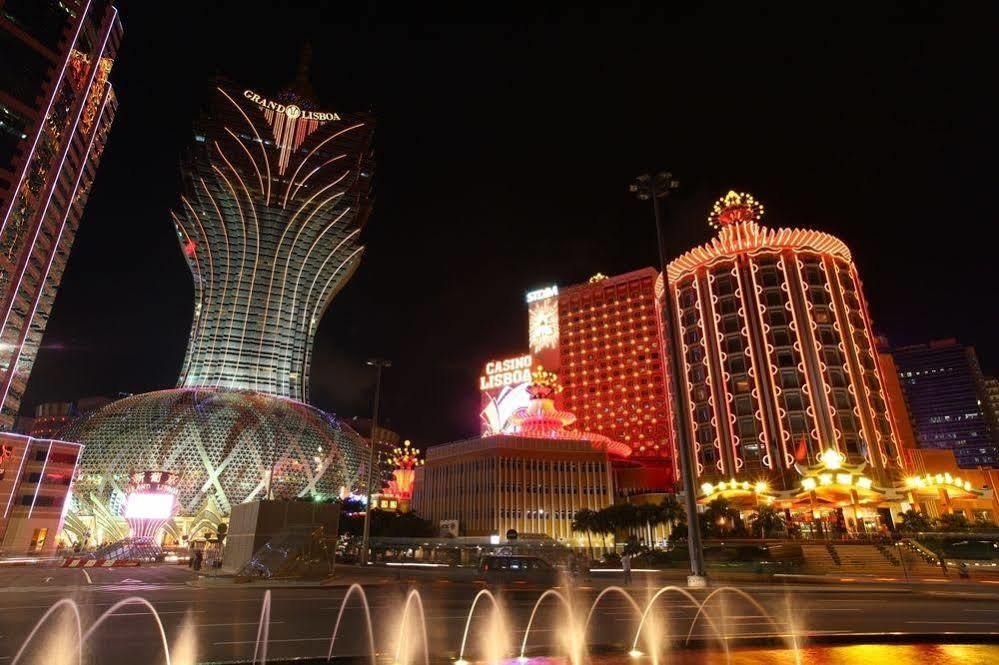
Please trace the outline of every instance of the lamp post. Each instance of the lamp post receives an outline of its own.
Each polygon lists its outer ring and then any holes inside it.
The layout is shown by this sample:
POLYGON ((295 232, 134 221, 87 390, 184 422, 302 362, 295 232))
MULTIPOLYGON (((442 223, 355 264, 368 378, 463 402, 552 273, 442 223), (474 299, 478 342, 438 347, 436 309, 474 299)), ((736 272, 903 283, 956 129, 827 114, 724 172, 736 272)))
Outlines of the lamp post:
POLYGON ((685 414, 687 399, 679 380, 680 352, 681 348, 673 295, 666 268, 663 231, 659 201, 680 185, 669 172, 660 172, 654 175, 642 174, 630 185, 629 190, 641 201, 651 201, 657 233, 657 247, 663 284, 663 320, 668 332, 664 340, 672 366, 669 373, 674 406, 673 413, 682 480, 684 488, 684 504, 687 515, 689 557, 692 575, 687 578, 689 586, 703 586, 706 582, 706 577, 695 497, 694 460, 685 414))
POLYGON ((372 488, 374 475, 376 439, 382 369, 391 367, 391 362, 384 359, 372 359, 367 361, 367 365, 374 367, 376 376, 368 460, 366 488, 366 506, 360 557, 361 565, 366 566, 368 559, 369 538, 372 509, 372 488))

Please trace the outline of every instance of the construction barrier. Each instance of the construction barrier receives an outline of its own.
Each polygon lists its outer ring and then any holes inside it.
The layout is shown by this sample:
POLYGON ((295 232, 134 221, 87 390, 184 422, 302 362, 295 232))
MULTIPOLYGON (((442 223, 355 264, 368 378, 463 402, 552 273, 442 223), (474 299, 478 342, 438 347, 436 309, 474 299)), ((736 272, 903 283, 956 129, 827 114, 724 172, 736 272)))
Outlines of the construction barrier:
POLYGON ((115 559, 104 559, 102 558, 94 559, 73 557, 69 557, 64 560, 61 567, 76 568, 107 567, 136 567, 140 565, 139 560, 115 559))

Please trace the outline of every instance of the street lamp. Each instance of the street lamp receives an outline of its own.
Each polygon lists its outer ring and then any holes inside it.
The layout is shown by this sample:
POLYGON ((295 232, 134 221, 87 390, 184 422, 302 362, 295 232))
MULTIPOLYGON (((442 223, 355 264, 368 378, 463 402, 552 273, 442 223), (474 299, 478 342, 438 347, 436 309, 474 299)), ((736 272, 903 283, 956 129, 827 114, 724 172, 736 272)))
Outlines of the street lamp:
POLYGON ((368 559, 368 554, 371 514, 372 514, 372 488, 374 475, 376 438, 382 369, 391 367, 391 361, 376 358, 368 360, 366 364, 375 368, 376 377, 369 448, 366 489, 366 506, 360 557, 361 565, 366 566, 368 559))
POLYGON ((702 546, 696 508, 694 474, 694 460, 685 414, 687 398, 679 381, 680 349, 679 328, 673 303, 674 299, 666 268, 663 232, 659 201, 680 185, 669 172, 660 172, 654 175, 642 174, 630 185, 629 190, 641 201, 651 201, 657 233, 657 245, 660 269, 663 281, 663 318, 667 333, 665 340, 667 354, 672 364, 669 372, 674 406, 673 412, 684 494, 684 504, 687 517, 689 557, 692 575, 687 579, 690 586, 703 586, 706 580, 702 546))

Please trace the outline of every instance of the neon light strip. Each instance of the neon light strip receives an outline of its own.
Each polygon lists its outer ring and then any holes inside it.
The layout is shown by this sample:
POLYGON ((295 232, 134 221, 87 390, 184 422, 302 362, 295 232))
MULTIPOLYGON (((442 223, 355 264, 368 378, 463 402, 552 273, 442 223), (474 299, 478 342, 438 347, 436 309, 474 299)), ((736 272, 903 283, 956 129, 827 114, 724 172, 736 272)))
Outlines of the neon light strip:
POLYGON ((788 249, 796 252, 802 250, 811 250, 821 254, 828 254, 851 261, 850 251, 844 243, 834 236, 817 231, 798 229, 770 229, 754 223, 745 223, 725 227, 708 243, 685 253, 670 263, 667 269, 670 281, 675 283, 679 279, 701 268, 707 268, 717 261, 724 260, 732 254, 747 252, 751 254, 761 250, 777 250, 788 249))
POLYGON ((805 411, 812 419, 811 439, 821 451, 823 446, 823 439, 815 405, 815 395, 807 369, 804 350, 802 346, 803 333, 801 324, 798 320, 790 288, 790 277, 787 264, 789 257, 781 254, 777 264, 783 278, 780 288, 785 294, 784 308, 791 314, 791 323, 790 328, 794 333, 795 338, 792 347, 796 351, 798 359, 797 369, 802 380, 802 393, 807 396, 808 402, 805 411))
MULTIPOLYGON (((862 418, 858 408, 858 417, 867 435, 868 442, 875 441, 883 468, 889 467, 889 458, 885 451, 883 435, 876 421, 877 415, 871 399, 872 390, 867 385, 864 365, 860 360, 860 350, 856 342, 857 330, 850 319, 852 310, 846 300, 838 266, 833 262, 835 282, 831 282, 836 288, 838 298, 833 302, 842 308, 842 313, 837 311, 838 315, 845 319, 850 333, 849 339, 851 343, 850 349, 853 353, 853 357, 861 373, 860 377, 855 377, 850 373, 851 385, 858 384, 863 388, 869 422, 862 418), (868 428, 873 428, 873 436, 868 428)), ((864 351, 873 362, 873 367, 878 368, 877 358, 871 357, 872 353, 871 346, 864 351)), ((848 351, 844 345, 843 352, 845 358, 849 358, 848 351)), ((865 342, 870 345, 870 340, 865 337, 867 332, 865 328, 864 333, 865 342)), ((874 375, 875 381, 879 381, 880 377, 875 370, 874 375)), ((856 312, 857 316, 864 320, 863 312, 856 312)), ((887 406, 887 400, 881 395, 881 400, 887 406)), ((831 257, 828 261, 835 261, 831 257)), ((880 393, 880 382, 878 386, 880 393)))
POLYGON ((265 161, 265 165, 267 173, 267 191, 265 201, 265 205, 269 205, 269 201, 271 189, 271 172, 265 144, 261 138, 255 127, 238 103, 231 98, 220 86, 216 89, 232 103, 244 118, 254 133, 260 145, 265 161))
MULTIPOLYGON (((208 324, 209 312, 212 306, 212 297, 214 290, 214 263, 209 240, 199 217, 185 196, 181 194, 180 199, 193 217, 204 240, 208 256, 208 278, 206 292, 201 319, 202 335, 208 324)), ((210 372, 210 365, 214 358, 214 351, 215 337, 211 337, 210 341, 212 346, 211 355, 208 351, 208 345, 204 345, 201 350, 202 360, 200 364, 192 358, 192 363, 199 367, 202 374, 198 383, 204 382, 210 372)), ((195 244, 195 255, 199 249, 195 244)))
MULTIPOLYGON (((754 414, 758 423, 758 429, 765 451, 762 461, 765 466, 772 469, 776 467, 776 461, 772 459, 770 453, 774 444, 769 439, 763 412, 763 389, 760 374, 770 374, 764 370, 761 359, 756 358, 749 330, 749 316, 758 316, 758 310, 754 310, 747 298, 746 290, 743 283, 744 279, 736 263, 733 273, 736 279, 736 292, 741 304, 741 312, 742 326, 740 331, 743 337, 745 352, 749 359, 748 374, 752 377, 755 387, 755 393, 750 395, 757 401, 754 414)), ((752 262, 747 259, 751 276, 753 268, 752 262)), ((765 331, 761 324, 761 329, 764 333, 764 339, 760 341, 766 346, 765 331)))
MULTIPOLYGON (((323 192, 341 182, 349 172, 348 170, 338 178, 313 194, 308 200, 303 203, 291 218, 283 231, 273 255, 274 259, 271 263, 271 272, 267 290, 267 295, 262 322, 265 327, 268 325, 269 307, 274 288, 274 279, 283 243, 290 229, 295 225, 295 221, 308 205, 323 192)), ((303 224, 299 225, 298 235, 307 227, 312 218, 323 206, 327 202, 342 196, 344 192, 341 193, 322 202, 316 207, 303 224)), ((257 357, 262 357, 263 344, 265 335, 261 335, 258 345, 257 357)), ((278 391, 280 378, 275 374, 274 379, 274 392, 278 391)), ((280 328, 280 310, 278 310, 276 328, 280 328)), ((291 247, 288 253, 288 261, 291 257, 291 247)), ((284 289, 282 285, 282 298, 284 289)))
MULTIPOLYGON (((242 208, 234 188, 222 171, 213 165, 212 167, 216 174, 224 180, 229 189, 238 210, 242 228, 242 245, 240 255, 240 265, 237 275, 237 283, 235 291, 235 299, 233 305, 233 315, 229 317, 229 329, 227 333, 226 344, 227 353, 231 346, 231 340, 233 324, 239 304, 238 300, 246 258, 246 223, 242 208)), ((230 388, 235 386, 235 375, 239 370, 241 362, 242 339, 241 339, 235 366, 230 383, 230 388)), ((246 313, 244 311, 244 320, 246 313)))
MULTIPOLYGON (((863 434, 869 444, 873 443, 880 449, 880 435, 876 433, 873 437, 867 422, 862 416, 860 401, 860 396, 856 388, 858 379, 854 376, 850 366, 849 353, 846 347, 844 334, 845 330, 840 320, 845 316, 838 308, 837 295, 830 288, 834 283, 826 267, 824 257, 820 257, 819 262, 820 269, 825 279, 826 291, 832 304, 831 309, 834 321, 833 326, 837 333, 838 339, 837 346, 842 356, 844 370, 848 379, 847 392, 851 397, 853 402, 853 413, 860 426, 859 434, 863 434)), ((869 394, 866 399, 869 414, 874 412, 870 405, 869 394)), ((873 462, 873 453, 865 457, 868 462, 873 462)), ((847 319, 847 325, 852 331, 852 325, 847 319)), ((853 345, 853 338, 851 334, 850 341, 853 345)), ((884 464, 884 459, 882 454, 882 467, 884 464)), ((872 446, 867 445, 869 452, 872 446)), ((861 382, 864 377, 860 377, 861 382)))
MULTIPOLYGON (((227 232, 226 221, 221 212, 215 200, 203 178, 198 177, 200 182, 206 195, 209 199, 214 207, 219 220, 219 224, 224 237, 226 248, 226 261, 225 276, 221 291, 222 295, 219 304, 219 313, 225 312, 225 299, 227 294, 231 271, 231 248, 227 232)), ((228 365, 229 357, 228 338, 224 346, 222 365, 219 369, 215 385, 219 385, 228 365)), ((219 336, 218 328, 221 321, 221 316, 216 316, 215 338, 219 336)))
MULTIPOLYGON (((327 298, 324 296, 332 281, 343 267, 365 248, 361 245, 343 261, 331 275, 319 293, 316 303, 310 318, 303 321, 303 333, 306 322, 309 327, 307 340, 311 340, 314 333, 315 318, 318 310, 327 298)), ((312 343, 307 343, 306 348, 305 367, 308 367, 311 355, 312 348, 312 343)), ((308 388, 307 384, 308 374, 303 366, 303 393, 307 393, 308 388)), ((305 307, 311 298, 312 288, 311 286, 309 293, 305 301, 305 307)), ((312 285, 314 288, 318 273, 313 281, 312 285)))
POLYGON ((44 476, 52 446, 53 442, 49 439, 49 444, 46 455, 35 490, 27 517, 30 519, 32 515, 36 502, 38 493, 44 481, 44 476))
POLYGON ((265 196, 265 190, 261 173, 257 164, 251 153, 240 138, 226 126, 224 130, 232 136, 237 142, 250 160, 255 170, 257 175, 262 197, 265 196))
POLYGON ((11 194, 10 199, 4 213, 3 221, 0 225, 0 235, 5 229, 12 211, 35 154, 36 148, 45 127, 45 123, 56 97, 61 89, 65 73, 74 51, 81 31, 90 9, 93 0, 87 0, 83 10, 80 14, 72 40, 68 44, 65 59, 48 100, 45 112, 39 116, 38 124, 30 149, 25 157, 24 166, 21 171, 17 185, 9 190, 11 194))
MULTIPOLYGON (((91 69, 87 85, 83 88, 86 92, 81 99, 77 113, 71 128, 65 135, 66 139, 60 151, 62 153, 58 168, 51 172, 52 177, 47 186, 49 193, 45 203, 38 214, 35 234, 30 244, 26 245, 27 255, 19 262, 22 264, 16 285, 9 291, 10 296, 0 331, 5 331, 26 271, 30 262, 30 255, 33 251, 45 222, 46 216, 73 142, 86 101, 100 67, 97 65, 103 56, 117 16, 117 9, 112 6, 113 14, 104 33, 102 45, 91 69)), ((11 360, 0 405, 6 400, 16 365, 16 361, 11 360)), ((44 282, 40 282, 35 297, 35 311, 44 287, 44 282)), ((18 347, 12 358, 19 358, 25 335, 23 332, 18 347)), ((25 331, 29 330, 31 320, 27 319, 24 325, 25 331)), ((67 209, 72 207, 73 202, 71 198, 68 202, 67 209)), ((57 247, 53 244, 51 252, 53 257, 57 247)), ((85 168, 85 162, 83 162, 81 168, 85 168)))
POLYGON ((861 289, 862 284, 855 265, 851 262, 848 267, 856 292, 857 298, 860 304, 866 329, 865 333, 869 347, 869 351, 872 355, 881 398, 889 415, 888 423, 889 433, 889 439, 893 446, 894 460, 900 469, 905 467, 901 451, 894 428, 896 423, 892 405, 885 392, 885 384, 880 362, 878 362, 876 348, 873 344, 874 337, 871 318, 867 302, 861 289))
POLYGON ((777 416, 777 425, 780 435, 783 457, 782 468, 788 468, 792 466, 794 461, 793 455, 789 453, 788 446, 791 436, 784 425, 784 419, 787 415, 787 411, 781 405, 781 397, 782 389, 778 387, 775 379, 778 369, 773 357, 775 348, 771 341, 772 337, 771 328, 764 318, 766 308, 760 299, 764 289, 757 283, 756 274, 760 269, 752 257, 747 257, 750 267, 750 278, 754 295, 753 300, 756 308, 759 323, 764 336, 763 342, 765 355, 760 364, 766 363, 769 368, 767 379, 770 386, 771 393, 774 397, 774 406, 777 416))
POLYGON ((722 449, 721 432, 718 424, 719 408, 715 400, 714 381, 712 365, 707 345, 707 331, 705 321, 705 314, 702 302, 699 280, 695 280, 693 285, 696 297, 695 304, 699 322, 700 342, 704 353, 702 362, 706 371, 705 385, 708 389, 708 403, 711 408, 712 417, 710 421, 715 434, 714 445, 718 453, 718 459, 716 466, 721 474, 726 474, 726 466, 722 449))
MULTIPOLYGON (((107 85, 104 91, 101 106, 96 118, 84 155, 77 172, 71 195, 67 202, 58 234, 50 248, 46 267, 38 283, 37 291, 34 297, 31 314, 24 321, 17 346, 12 350, 10 363, 5 378, 0 405, 5 403, 16 371, 16 367, 23 351, 23 347, 38 308, 51 267, 58 250, 71 212, 76 202, 75 199, 103 118, 107 103, 110 96, 111 86, 107 85)), ((20 279, 17 285, 11 292, 11 304, 7 315, 12 311, 20 285, 20 279)), ((44 215, 47 215, 48 202, 42 215, 39 219, 38 232, 44 225, 44 215)), ((67 141, 67 148, 63 156, 63 162, 68 152, 68 146, 75 137, 75 128, 67 141)), ((59 167, 56 178, 61 176, 63 166, 59 167)), ((38 233, 31 245, 34 247, 38 233)), ((25 270, 30 262, 25 260, 25 270)))
MULTIPOLYGON (((693 386, 690 381, 690 375, 691 367, 687 359, 689 347, 684 338, 685 328, 683 324, 683 314, 680 304, 680 284, 672 284, 674 307, 676 311, 677 331, 681 345, 681 360, 683 367, 682 375, 684 388, 689 398, 688 403, 687 416, 694 446, 696 470, 698 477, 704 473, 704 466, 701 461, 700 452, 702 447, 697 436, 700 425, 695 422, 694 415, 696 407, 693 395, 693 386)), ((696 277, 692 277, 690 288, 697 292, 696 277)), ((703 333, 700 338, 703 340, 703 333)))
POLYGON ((16 479, 20 477, 27 459, 30 443, 34 440, 30 437, 13 433, 3 433, 7 437, 13 437, 27 440, 22 454, 22 458, 19 466, 17 474, 14 478, 4 515, 4 519, 9 515, 15 492, 19 485, 16 479))
MULTIPOLYGON (((260 242, 260 233, 259 220, 256 213, 252 198, 241 176, 224 154, 217 142, 214 142, 216 149, 229 168, 233 171, 249 201, 256 231, 255 251, 253 268, 250 283, 250 289, 247 299, 247 309, 244 315, 240 346, 238 357, 241 359, 242 352, 249 315, 249 309, 252 302, 255 285, 255 277, 259 258, 260 242)), ((254 389, 259 389, 259 358, 254 364, 254 389)), ((261 334, 265 333, 266 329, 262 324, 261 334)), ((244 249, 247 241, 244 238, 244 249)))
MULTIPOLYGON (((351 126, 337 132, 328 137, 314 147, 302 160, 289 180, 282 206, 287 208, 289 194, 292 186, 300 170, 316 151, 325 144, 349 131, 364 126, 363 122, 351 126)), ((296 196, 298 190, 296 188, 296 196)))
MULTIPOLYGON (((196 252, 187 258, 194 258, 195 270, 192 274, 196 277, 194 281, 196 289, 196 297, 195 318, 189 338, 189 349, 194 349, 197 342, 200 338, 200 330, 202 326, 202 316, 205 308, 203 307, 204 279, 200 267, 200 262, 196 252)), ((186 239, 187 243, 191 242, 190 235, 174 212, 170 211, 169 213, 178 229, 186 239)), ((193 363, 194 353, 186 358, 185 367, 182 372, 183 379, 185 383, 189 375, 193 363)))
MULTIPOLYGON (((719 328, 721 317, 717 312, 716 305, 718 298, 713 292, 712 284, 717 280, 711 271, 706 271, 706 286, 708 293, 708 303, 714 330, 714 347, 717 353, 718 366, 721 372, 719 384, 725 397, 719 410, 719 415, 727 421, 734 466, 732 474, 738 474, 744 464, 739 449, 741 440, 735 429, 735 419, 730 408, 730 403, 734 398, 731 382, 731 376, 727 369, 727 361, 728 355, 722 347, 723 336, 719 328)), ((719 442, 723 437, 723 433, 720 428, 716 426, 719 442)), ((713 371, 714 363, 708 363, 709 373, 713 371)), ((707 333, 707 325, 704 332, 707 333)))
POLYGON ((306 175, 301 182, 297 185, 294 193, 291 198, 294 200, 300 188, 317 172, 324 167, 347 156, 347 153, 342 154, 330 159, 316 167, 306 175))
POLYGON ((834 437, 833 445, 842 453, 842 433, 836 422, 836 409, 832 399, 832 388, 829 381, 828 372, 828 367, 822 357, 822 346, 817 334, 818 326, 812 316, 813 305, 809 291, 810 286, 805 282, 803 274, 804 263, 797 253, 794 257, 795 274, 802 292, 805 306, 804 311, 810 341, 815 351, 819 371, 818 375, 822 382, 822 397, 829 416, 829 424, 832 429, 834 437))
MULTIPOLYGON (((348 206, 328 225, 319 233, 307 252, 300 266, 295 282, 295 288, 293 292, 293 298, 291 302, 289 322, 289 327, 294 328, 297 298, 297 293, 301 282, 302 274, 315 248, 328 231, 341 221, 346 214, 352 209, 348 206)), ((326 259, 333 255, 348 238, 357 234, 361 229, 357 229, 346 237, 333 251, 326 259)), ((283 309, 284 291, 282 291, 282 296, 279 302, 278 312, 279 320, 283 309)), ((290 258, 289 253, 289 261, 286 261, 284 280, 286 281, 290 258)), ((325 260, 319 270, 320 273, 326 264, 325 260)), ((287 382, 288 389, 290 392, 290 378, 287 382)), ((290 374, 292 367, 286 368, 290 374)), ((290 356, 288 361, 292 360, 290 356)))

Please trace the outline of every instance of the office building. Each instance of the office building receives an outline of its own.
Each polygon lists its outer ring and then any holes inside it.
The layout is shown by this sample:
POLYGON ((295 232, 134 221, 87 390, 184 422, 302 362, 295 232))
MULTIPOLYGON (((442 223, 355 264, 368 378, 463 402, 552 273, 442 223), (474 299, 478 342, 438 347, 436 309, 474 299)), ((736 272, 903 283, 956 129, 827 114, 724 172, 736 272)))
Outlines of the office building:
POLYGON ((109 78, 123 31, 115 7, 103 0, 35 0, 0 4, 0 51, 3 55, 0 76, 0 322, 0 431, 13 427, 47 322, 118 105, 109 78))
POLYGON ((954 338, 893 349, 892 354, 896 364, 918 444, 922 448, 945 448, 953 450, 961 468, 973 468, 979 466, 999 466, 999 449, 991 427, 989 406, 985 383, 974 348, 960 344, 954 338))

